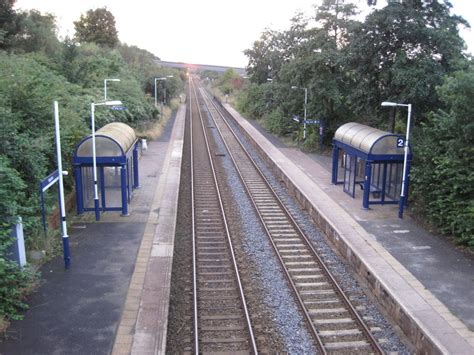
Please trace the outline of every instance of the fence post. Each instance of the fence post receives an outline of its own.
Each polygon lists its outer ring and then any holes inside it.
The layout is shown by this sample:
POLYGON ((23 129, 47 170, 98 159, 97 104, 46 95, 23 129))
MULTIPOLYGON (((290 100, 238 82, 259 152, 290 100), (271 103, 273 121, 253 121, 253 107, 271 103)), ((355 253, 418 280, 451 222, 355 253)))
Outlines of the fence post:
POLYGON ((18 263, 18 265, 22 267, 26 265, 26 254, 25 249, 23 229, 22 218, 18 217, 16 225, 12 229, 11 237, 16 240, 10 248, 10 252, 8 253, 11 257, 11 261, 12 260, 18 263))

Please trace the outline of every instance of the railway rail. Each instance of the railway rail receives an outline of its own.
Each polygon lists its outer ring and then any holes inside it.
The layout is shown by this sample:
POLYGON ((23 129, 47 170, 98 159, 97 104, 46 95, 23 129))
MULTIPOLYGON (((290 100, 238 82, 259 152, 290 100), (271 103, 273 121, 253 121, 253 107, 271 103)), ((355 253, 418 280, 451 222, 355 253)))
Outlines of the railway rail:
POLYGON ((370 330, 342 290, 308 239, 298 225, 247 151, 227 121, 222 107, 218 106, 210 97, 204 89, 199 88, 200 95, 218 130, 259 217, 285 273, 319 350, 322 354, 331 353, 371 353, 382 354, 383 351, 370 330))
POLYGON ((194 332, 194 353, 228 352, 237 353, 257 353, 257 346, 246 304, 226 217, 213 163, 206 130, 205 119, 201 110, 197 92, 192 81, 190 81, 188 98, 190 107, 191 167, 192 218, 193 234, 193 285, 194 291, 193 298, 194 312, 193 316, 194 332))

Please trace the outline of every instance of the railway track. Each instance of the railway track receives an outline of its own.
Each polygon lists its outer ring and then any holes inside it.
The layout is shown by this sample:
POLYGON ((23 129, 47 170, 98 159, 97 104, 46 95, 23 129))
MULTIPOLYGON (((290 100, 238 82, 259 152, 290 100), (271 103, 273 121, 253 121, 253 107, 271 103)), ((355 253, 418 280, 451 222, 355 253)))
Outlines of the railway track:
POLYGON ((257 353, 257 348, 239 274, 222 200, 217 181, 206 131, 206 126, 195 88, 190 80, 189 89, 191 151, 191 184, 192 206, 193 246, 193 298, 194 312, 193 316, 194 332, 194 350, 195 354, 218 352, 247 353, 257 353))
POLYGON ((372 353, 381 354, 383 351, 365 323, 338 284, 310 242, 302 231, 233 131, 221 110, 201 87, 200 94, 224 142, 250 198, 267 233, 271 243, 280 262, 315 340, 316 345, 322 354, 331 353, 363 354, 372 353))

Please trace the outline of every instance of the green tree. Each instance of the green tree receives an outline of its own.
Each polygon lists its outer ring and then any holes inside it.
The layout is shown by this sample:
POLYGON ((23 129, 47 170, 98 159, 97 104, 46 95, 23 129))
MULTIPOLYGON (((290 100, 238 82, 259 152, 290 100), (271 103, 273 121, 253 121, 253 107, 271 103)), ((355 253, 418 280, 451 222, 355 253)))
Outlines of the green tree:
POLYGON ((53 56, 58 54, 60 50, 60 43, 56 35, 56 28, 55 17, 50 14, 42 14, 36 10, 30 10, 32 11, 22 13, 18 20, 19 27, 17 32, 12 39, 11 46, 14 47, 15 52, 42 52, 49 56, 53 56))
POLYGON ((73 45, 68 48, 67 52, 70 60, 68 64, 70 72, 68 74, 72 81, 86 88, 95 88, 99 89, 103 87, 103 79, 113 77, 119 74, 125 64, 120 54, 116 51, 112 51, 108 48, 99 46, 94 43, 87 43, 80 46, 73 45))
POLYGON ((232 68, 226 70, 223 74, 217 77, 214 85, 224 94, 232 94, 236 90, 240 89, 243 84, 243 80, 241 76, 234 71, 232 68))
POLYGON ((261 35, 260 39, 254 42, 252 48, 245 50, 244 53, 248 58, 248 65, 246 70, 249 75, 252 82, 260 84, 266 83, 268 79, 275 79, 278 75, 280 69, 284 59, 281 55, 285 55, 281 49, 280 46, 281 33, 276 31, 267 30, 261 35))
MULTIPOLYGON (((353 19, 357 12, 354 5, 335 0, 324 0, 322 5, 315 8, 316 13, 313 19, 319 26, 308 29, 306 33, 307 41, 303 41, 293 60, 283 67, 281 75, 290 86, 306 87, 309 91, 308 110, 309 115, 320 119, 324 124, 326 130, 330 132, 336 129, 340 122, 346 120, 348 116, 348 107, 347 96, 352 84, 350 73, 347 69, 346 58, 346 50, 349 40, 349 34, 356 23, 353 19)), ((295 92, 290 96, 294 102, 295 93, 299 99, 295 102, 299 114, 302 114, 302 92, 295 92)))
POLYGON ((81 15, 80 19, 74 22, 75 31, 75 38, 79 43, 89 42, 93 42, 101 46, 114 47, 119 43, 118 35, 118 31, 116 30, 115 19, 112 13, 105 8, 99 8, 95 10, 88 10, 86 15, 81 15))
POLYGON ((441 84, 444 75, 460 68, 464 60, 462 52, 464 44, 458 33, 458 25, 467 23, 462 19, 450 14, 451 5, 446 1, 407 0, 401 3, 393 2, 382 9, 373 11, 351 34, 350 44, 348 48, 349 62, 356 82, 350 96, 351 105, 357 114, 372 118, 374 123, 382 128, 388 126, 386 118, 387 110, 381 111, 380 103, 386 100, 412 103, 415 109, 417 119, 422 119, 429 112, 440 104, 435 88, 441 84))
MULTIPOLYGON (((266 81, 268 77, 272 78, 271 92, 272 100, 265 100, 267 108, 272 109, 278 106, 278 114, 267 117, 276 117, 282 115, 289 122, 292 116, 296 114, 303 116, 303 92, 299 90, 290 90, 292 86, 308 89, 308 110, 309 116, 323 120, 326 128, 330 131, 336 127, 339 122, 347 117, 348 106, 347 99, 351 78, 345 60, 345 50, 349 41, 349 35, 355 23, 352 17, 357 13, 354 5, 335 0, 324 0, 321 6, 315 7, 315 15, 308 20, 297 14, 293 19, 289 30, 282 32, 276 32, 266 31, 259 41, 255 42, 253 48, 245 52, 249 59, 250 64, 247 69, 252 82, 267 85, 266 81), (308 23, 316 23, 316 27, 310 27, 308 23)), ((275 120, 285 125, 279 132, 288 132, 288 123, 282 120, 275 120)), ((292 123, 290 127, 295 127, 292 123)))
POLYGON ((160 70, 158 74, 156 60, 160 60, 155 55, 143 49, 141 49, 135 46, 129 46, 125 44, 120 44, 117 48, 123 59, 140 83, 144 91, 150 95, 154 95, 154 77, 164 77, 168 75, 173 75, 170 73, 165 74, 160 70))
POLYGON ((14 11, 13 7, 16 1, 17 0, 2 0, 0 3, 0 49, 7 49, 11 47, 11 39, 19 32, 20 28, 19 20, 20 22, 21 17, 14 11))

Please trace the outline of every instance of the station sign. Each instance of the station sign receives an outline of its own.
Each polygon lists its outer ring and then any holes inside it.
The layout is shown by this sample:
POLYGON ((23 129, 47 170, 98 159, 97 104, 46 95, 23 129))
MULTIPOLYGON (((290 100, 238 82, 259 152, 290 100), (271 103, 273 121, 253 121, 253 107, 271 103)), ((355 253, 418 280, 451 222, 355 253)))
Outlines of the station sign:
POLYGON ((39 183, 40 187, 40 192, 44 192, 47 190, 59 180, 59 172, 60 171, 56 170, 54 172, 49 175, 39 183))
POLYGON ((303 123, 310 124, 320 124, 320 120, 312 119, 307 120, 309 119, 305 120, 304 119, 303 123))
POLYGON ((126 110, 127 108, 128 107, 117 105, 113 106, 110 106, 110 109, 118 111, 126 110))
POLYGON ((405 138, 403 137, 398 137, 397 140, 397 148, 404 148, 405 146, 405 138))

